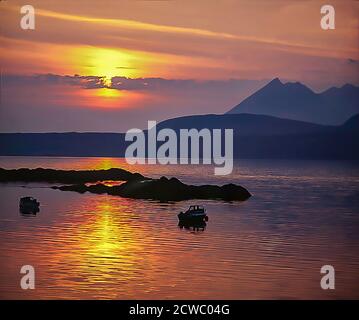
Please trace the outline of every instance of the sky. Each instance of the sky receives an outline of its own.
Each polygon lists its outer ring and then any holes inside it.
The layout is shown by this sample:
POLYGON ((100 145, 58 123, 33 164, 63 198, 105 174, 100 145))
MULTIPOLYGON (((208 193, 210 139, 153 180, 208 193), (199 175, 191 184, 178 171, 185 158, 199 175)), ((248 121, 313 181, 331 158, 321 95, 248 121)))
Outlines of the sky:
POLYGON ((35 30, 20 29, 20 7, 25 3, 15 0, 1 0, 0 4, 1 26, 0 41, 1 83, 0 132, 57 132, 78 131, 123 132, 131 128, 146 128, 148 120, 160 120, 192 114, 224 113, 277 76, 283 81, 300 81, 317 92, 347 83, 359 85, 359 2, 347 0, 329 2, 335 9, 335 30, 322 30, 320 25, 322 1, 248 1, 232 0, 130 1, 114 0, 93 1, 87 0, 63 1, 33 0, 29 2, 35 9, 35 30))

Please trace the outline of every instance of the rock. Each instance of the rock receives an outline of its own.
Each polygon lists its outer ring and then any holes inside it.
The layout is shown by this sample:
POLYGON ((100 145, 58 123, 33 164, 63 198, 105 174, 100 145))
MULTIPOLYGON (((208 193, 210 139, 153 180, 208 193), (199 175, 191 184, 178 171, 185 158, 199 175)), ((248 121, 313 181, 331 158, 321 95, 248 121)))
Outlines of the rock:
POLYGON ((78 171, 72 170, 61 170, 37 168, 38 169, 30 169, 24 168, 20 169, 8 170, 0 168, 0 182, 7 182, 19 181, 26 182, 47 182, 52 183, 57 182, 62 183, 75 184, 108 180, 119 181, 144 180, 149 178, 147 178, 138 173, 132 173, 123 169, 115 168, 104 170, 82 170, 78 171))
POLYGON ((150 199, 164 201, 176 201, 194 199, 220 199, 228 201, 243 201, 248 199, 251 195, 246 189, 238 185, 232 184, 227 184, 222 186, 210 185, 186 185, 176 178, 161 177, 160 179, 153 179, 147 178, 138 173, 132 173, 122 169, 96 170, 85 170, 81 171, 69 170, 59 170, 38 168, 36 169, 24 169, 8 170, 0 168, 0 182, 20 181, 29 182, 67 183, 67 185, 51 187, 63 191, 73 191, 81 193, 88 192, 99 194, 107 194, 130 198, 143 199, 150 199), (89 182, 99 182, 104 180, 123 181, 127 182, 117 186, 108 186, 101 183, 86 185, 89 182))
POLYGON ((106 186, 102 184, 98 184, 90 186, 86 186, 85 184, 79 184, 67 186, 55 187, 54 188, 64 191, 74 191, 82 193, 87 191, 93 193, 106 193, 112 195, 117 195, 123 197, 139 199, 150 199, 164 201, 176 201, 194 199, 219 199, 227 201, 243 201, 248 199, 252 195, 244 188, 234 184, 229 184, 221 186, 211 185, 200 185, 202 186, 187 185, 175 178, 168 179, 164 176, 159 179, 147 180, 135 180, 129 181, 119 186, 106 186))

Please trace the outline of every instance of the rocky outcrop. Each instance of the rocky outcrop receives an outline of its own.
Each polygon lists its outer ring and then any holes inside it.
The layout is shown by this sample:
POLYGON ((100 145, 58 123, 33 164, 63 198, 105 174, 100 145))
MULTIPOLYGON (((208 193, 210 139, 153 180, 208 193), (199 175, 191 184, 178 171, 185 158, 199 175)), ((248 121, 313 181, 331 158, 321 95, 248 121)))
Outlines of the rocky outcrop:
POLYGON ((150 199, 164 201, 176 201, 194 199, 220 199, 228 201, 243 201, 248 199, 251 195, 246 189, 238 185, 232 184, 227 184, 222 186, 212 185, 186 185, 176 178, 170 178, 162 177, 159 179, 152 179, 145 177, 138 173, 132 173, 122 169, 94 170, 84 170, 80 171, 68 170, 42 169, 44 168, 30 169, 24 168, 20 169, 8 170, 0 168, 0 182, 13 182, 17 181, 26 182, 35 182, 62 183, 67 184, 62 186, 54 186, 51 188, 66 191, 73 191, 81 193, 88 192, 99 194, 106 194, 138 199, 150 199), (109 180, 116 181, 126 181, 122 184, 113 186, 106 185, 100 182, 109 180))
POLYGON ((176 201, 194 199, 219 199, 229 201, 243 201, 248 199, 251 195, 246 189, 238 185, 232 184, 227 184, 222 186, 212 185, 201 185, 197 186, 193 185, 187 185, 175 178, 168 179, 165 177, 158 179, 152 179, 142 180, 138 179, 127 182, 119 186, 107 186, 101 183, 88 186, 84 184, 79 184, 56 187, 52 188, 64 191, 74 191, 82 193, 87 192, 103 194, 117 195, 123 197, 141 199, 150 199, 164 201, 176 201))
POLYGON ((41 168, 31 169, 24 168, 18 169, 8 170, 0 168, 0 182, 13 182, 17 181, 26 182, 40 182, 57 183, 76 184, 88 182, 93 182, 109 180, 118 181, 146 180, 147 178, 138 173, 134 173, 121 169, 114 168, 106 170, 82 170, 78 171, 74 170, 65 170, 45 169, 41 168))

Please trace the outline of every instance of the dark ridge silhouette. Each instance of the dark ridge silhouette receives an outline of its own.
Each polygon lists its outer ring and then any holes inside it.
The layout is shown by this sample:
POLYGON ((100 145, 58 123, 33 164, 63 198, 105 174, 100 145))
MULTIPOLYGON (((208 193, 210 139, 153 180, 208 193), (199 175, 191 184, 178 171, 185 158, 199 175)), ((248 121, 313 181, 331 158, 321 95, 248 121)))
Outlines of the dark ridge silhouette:
POLYGON ((202 185, 198 186, 190 185, 186 185, 176 178, 169 179, 165 177, 161 177, 160 179, 138 180, 131 180, 119 186, 107 186, 100 183, 88 186, 84 184, 79 184, 56 187, 51 187, 54 189, 58 189, 64 191, 75 191, 80 193, 89 192, 99 194, 104 194, 115 195, 128 198, 157 200, 162 201, 177 201, 193 199, 218 199, 228 201, 243 201, 248 199, 251 195, 246 189, 238 185, 232 184, 227 184, 222 186, 212 185, 202 185))
POLYGON ((100 194, 105 193, 111 195, 116 195, 129 198, 144 199, 150 199, 164 201, 176 201, 190 199, 220 199, 228 201, 244 201, 250 197, 250 193, 244 188, 240 186, 232 184, 228 184, 223 186, 209 185, 196 186, 190 185, 186 185, 176 178, 167 179, 165 176, 158 179, 152 179, 145 177, 138 173, 132 173, 122 169, 113 168, 106 170, 85 170, 81 171, 69 170, 59 170, 38 168, 36 169, 27 169, 27 168, 8 170, 0 168, 0 182, 16 182, 14 181, 29 182, 65 183, 72 185, 56 186, 51 188, 65 191, 75 191, 81 193, 88 192, 100 194), (84 184, 87 182, 98 182, 103 180, 124 181, 128 181, 118 186, 107 186, 101 183, 90 185, 84 184))
POLYGON ((89 157, 93 156, 112 157, 120 157, 124 155, 126 147, 124 143, 125 137, 123 133, 85 133, 69 132, 67 133, 0 133, 0 155, 19 156, 62 156, 67 157, 76 156, 89 157))
POLYGON ((8 170, 6 169, 0 168, 0 182, 13 182, 17 181, 26 182, 38 182, 61 183, 69 183, 73 184, 77 183, 94 182, 107 180, 120 181, 147 180, 147 178, 138 173, 132 173, 123 169, 114 168, 106 170, 82 170, 78 171, 72 170, 61 170, 37 168, 38 169, 29 169, 25 168, 8 170))
POLYGON ((342 129, 343 130, 350 130, 358 132, 359 130, 359 114, 357 114, 349 119, 343 124, 342 129))
POLYGON ((359 126, 356 121, 357 115, 353 116, 342 125, 338 126, 321 125, 317 124, 294 120, 277 118, 269 116, 246 114, 227 114, 223 115, 207 115, 189 116, 172 119, 161 122, 157 128, 171 128, 178 132, 182 128, 186 129, 195 128, 199 130, 205 128, 230 128, 234 129, 234 158, 260 158, 283 159, 316 159, 359 160, 359 126))
POLYGON ((338 125, 344 122, 345 120, 359 112, 359 88, 353 85, 347 84, 339 88, 334 87, 320 93, 316 93, 304 85, 298 82, 292 83, 283 83, 277 78, 276 78, 227 112, 230 114, 246 113, 268 115, 284 118, 311 122, 329 125, 338 125))
POLYGON ((210 130, 219 128, 223 129, 228 128, 234 129, 235 133, 242 136, 254 136, 263 135, 268 136, 294 134, 304 134, 321 132, 327 132, 334 129, 336 126, 327 126, 295 120, 284 119, 265 115, 256 115, 244 113, 239 114, 230 114, 218 115, 212 114, 204 115, 184 116, 163 121, 157 125, 158 130, 165 128, 170 128, 175 130, 196 128, 198 130, 206 128, 210 129, 210 130))
MULTIPOLYGON (((199 130, 204 128, 213 129, 234 129, 234 158, 307 159, 326 159, 359 160, 359 134, 358 115, 354 116, 339 126, 330 126, 268 116, 248 114, 233 114, 215 115, 207 115, 187 116, 167 120, 158 124, 158 131, 162 128, 171 128, 178 132, 181 129, 189 129, 194 128, 199 130)), ((130 143, 125 141, 125 135, 120 133, 2 133, 0 137, 0 156, 45 156, 90 157, 124 157, 126 148, 130 143)))

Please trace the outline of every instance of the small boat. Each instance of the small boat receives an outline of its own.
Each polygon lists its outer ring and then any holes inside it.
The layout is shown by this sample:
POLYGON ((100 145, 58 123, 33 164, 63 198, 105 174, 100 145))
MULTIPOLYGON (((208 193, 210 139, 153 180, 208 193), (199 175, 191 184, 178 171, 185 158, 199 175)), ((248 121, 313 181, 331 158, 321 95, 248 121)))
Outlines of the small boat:
POLYGON ((32 197, 21 197, 20 200, 19 207, 21 212, 24 213, 37 213, 39 210, 40 203, 34 198, 32 197))
POLYGON ((205 208, 203 206, 195 205, 191 205, 188 210, 184 212, 180 212, 178 215, 179 220, 183 222, 186 221, 208 221, 208 216, 207 216, 205 208))

